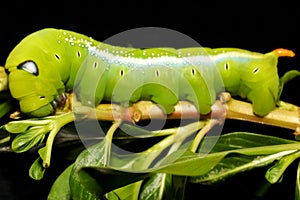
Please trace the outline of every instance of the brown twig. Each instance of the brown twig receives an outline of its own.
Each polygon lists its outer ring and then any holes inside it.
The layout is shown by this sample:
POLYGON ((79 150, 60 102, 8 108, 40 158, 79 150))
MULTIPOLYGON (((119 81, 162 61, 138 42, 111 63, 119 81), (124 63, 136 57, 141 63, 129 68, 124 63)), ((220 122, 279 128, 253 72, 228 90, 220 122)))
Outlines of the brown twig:
POLYGON ((116 104, 100 104, 94 109, 82 106, 76 106, 77 111, 84 113, 86 117, 106 121, 114 121, 117 119, 122 119, 122 121, 130 121, 134 123, 144 120, 155 119, 194 119, 201 118, 227 119, 231 119, 247 121, 281 127, 294 130, 296 135, 300 134, 300 108, 293 105, 294 109, 290 110, 279 108, 275 109, 265 117, 260 117, 253 114, 252 104, 231 98, 230 94, 226 93, 219 94, 219 99, 213 104, 211 113, 207 115, 200 115, 195 106, 189 102, 185 101, 180 101, 175 107, 175 111, 167 116, 159 106, 149 101, 140 101, 127 108, 116 104))
POLYGON ((233 119, 246 121, 275 126, 295 130, 294 134, 296 135, 300 134, 300 108, 294 105, 295 109, 291 110, 281 109, 283 108, 277 108, 264 117, 259 117, 253 114, 253 110, 251 104, 233 99, 232 99, 226 103, 227 108, 226 119, 233 119))

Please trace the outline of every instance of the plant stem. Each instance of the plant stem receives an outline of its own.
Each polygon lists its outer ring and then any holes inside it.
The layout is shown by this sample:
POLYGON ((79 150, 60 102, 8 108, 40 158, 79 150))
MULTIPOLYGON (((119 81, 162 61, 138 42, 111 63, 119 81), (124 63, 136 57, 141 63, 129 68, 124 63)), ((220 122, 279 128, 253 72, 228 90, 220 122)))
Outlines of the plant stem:
POLYGON ((133 123, 144 120, 155 119, 212 119, 230 119, 246 121, 280 127, 294 130, 296 135, 300 134, 300 108, 295 105, 291 106, 295 109, 288 110, 290 109, 275 108, 274 110, 264 117, 256 116, 253 112, 252 104, 232 98, 229 93, 221 93, 218 100, 212 105, 212 112, 207 115, 200 115, 196 108, 192 103, 185 101, 179 101, 177 105, 175 105, 175 111, 167 116, 160 108, 160 107, 150 101, 140 101, 134 104, 130 107, 125 107, 115 104, 101 104, 96 107, 96 109, 84 109, 88 113, 85 113, 88 118, 106 121, 115 121, 117 117, 123 120, 121 121, 133 122, 133 123))
POLYGON ((119 120, 115 121, 109 129, 107 133, 105 139, 104 137, 105 142, 104 159, 104 166, 108 166, 109 164, 111 151, 111 147, 113 135, 118 127, 119 127, 122 122, 122 120, 119 120))
POLYGON ((205 126, 208 122, 206 121, 199 121, 187 125, 182 127, 176 128, 177 132, 167 137, 158 143, 154 145, 148 149, 143 153, 147 153, 150 157, 148 159, 152 161, 164 150, 171 145, 172 145, 169 151, 168 150, 168 155, 169 155, 177 150, 185 139, 189 137, 189 136, 205 126))
POLYGON ((55 118, 53 118, 50 127, 50 132, 46 142, 46 146, 40 149, 39 152, 40 155, 43 160, 43 166, 44 168, 48 168, 50 165, 51 153, 53 144, 55 137, 61 128, 65 125, 75 120, 75 117, 73 112, 69 112, 61 115, 55 116, 55 118))
POLYGON ((300 111, 299 107, 294 106, 298 109, 291 110, 287 110, 279 108, 274 109, 274 110, 264 117, 259 117, 253 114, 253 110, 251 104, 233 99, 231 99, 226 103, 227 109, 226 119, 231 119, 240 120, 270 125, 284 128, 291 129, 295 131, 294 134, 296 135, 300 134, 300 121, 299 117, 300 115, 300 111))
POLYGON ((192 152, 196 152, 199 145, 203 138, 207 133, 209 131, 216 125, 220 123, 220 121, 213 119, 209 121, 197 134, 192 143, 190 147, 190 149, 192 152))

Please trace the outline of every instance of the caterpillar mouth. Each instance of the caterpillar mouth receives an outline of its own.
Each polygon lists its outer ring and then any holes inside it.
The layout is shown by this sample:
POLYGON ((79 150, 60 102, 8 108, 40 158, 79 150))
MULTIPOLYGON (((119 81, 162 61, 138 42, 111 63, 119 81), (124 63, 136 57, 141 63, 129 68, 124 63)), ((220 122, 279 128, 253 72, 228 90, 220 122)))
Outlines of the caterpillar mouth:
POLYGON ((47 104, 43 106, 36 110, 29 112, 25 113, 29 116, 32 117, 45 117, 49 115, 51 115, 55 113, 55 111, 52 106, 51 104, 47 104))
POLYGON ((52 106, 54 110, 56 110, 64 108, 64 107, 66 104, 68 98, 66 94, 64 93, 61 94, 56 96, 52 102, 51 103, 52 106))
POLYGON ((31 117, 44 117, 53 114, 54 110, 51 104, 50 105, 51 99, 52 98, 48 96, 44 96, 30 95, 31 96, 26 96, 20 99, 19 102, 21 112, 31 117))

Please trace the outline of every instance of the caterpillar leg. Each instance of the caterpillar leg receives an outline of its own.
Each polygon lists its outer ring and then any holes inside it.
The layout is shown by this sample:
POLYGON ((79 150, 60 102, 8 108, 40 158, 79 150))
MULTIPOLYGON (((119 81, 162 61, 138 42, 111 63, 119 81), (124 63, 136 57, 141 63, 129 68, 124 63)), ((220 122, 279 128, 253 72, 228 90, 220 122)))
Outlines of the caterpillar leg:
POLYGON ((267 88, 260 88, 256 90, 251 92, 250 91, 248 98, 252 101, 253 107, 253 112, 258 116, 263 117, 268 114, 273 110, 275 109, 276 105, 275 98, 272 94, 270 90, 267 88))
POLYGON ((298 110, 298 106, 296 106, 290 103, 282 101, 278 101, 277 105, 279 108, 279 109, 291 111, 295 111, 298 110))
POLYGON ((193 90, 187 91, 186 90, 187 96, 183 98, 193 103, 196 107, 200 114, 205 115, 210 113, 211 111, 211 107, 216 99, 216 93, 214 90, 210 89, 209 89, 206 86, 202 87, 195 87, 191 89, 193 90))
POLYGON ((173 96, 174 99, 170 101, 172 102, 177 102, 170 105, 170 102, 166 103, 167 102, 162 101, 161 97, 157 97, 155 95, 152 99, 151 97, 151 101, 153 101, 155 103, 162 109, 164 113, 169 114, 170 114, 175 111, 175 106, 176 104, 178 102, 176 97, 176 100, 176 101, 174 101, 175 99, 173 96))
MULTIPOLYGON (((170 114, 175 111, 175 105, 163 104, 158 104, 157 106, 161 108, 165 114, 170 114)), ((155 102, 154 100, 153 102, 155 102)))
POLYGON ((151 84, 144 86, 144 91, 145 91, 142 95, 143 98, 145 98, 145 100, 150 100, 155 103, 159 105, 158 106, 162 108, 166 114, 170 114, 171 113, 175 110, 175 106, 178 102, 178 98, 176 94, 169 89, 163 86, 154 86, 151 84))

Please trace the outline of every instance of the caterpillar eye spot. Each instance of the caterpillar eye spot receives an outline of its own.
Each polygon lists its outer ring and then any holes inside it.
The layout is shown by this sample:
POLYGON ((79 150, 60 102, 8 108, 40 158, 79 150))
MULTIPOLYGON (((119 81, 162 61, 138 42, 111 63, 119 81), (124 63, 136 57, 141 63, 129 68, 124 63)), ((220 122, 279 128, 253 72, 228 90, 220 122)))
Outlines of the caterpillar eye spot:
POLYGON ((120 76, 124 76, 124 70, 122 68, 120 71, 120 76))
POLYGON ((37 65, 32 61, 26 61, 17 66, 17 69, 22 70, 23 70, 32 74, 36 76, 38 76, 38 74, 39 74, 37 65))
POLYGON ((196 69, 192 68, 191 72, 193 76, 196 74, 195 70, 196 69))
POLYGON ((159 74, 159 70, 156 70, 156 77, 159 77, 160 73, 159 74))
POLYGON ((96 62, 94 62, 93 67, 96 69, 98 65, 98 63, 96 62))
POLYGON ((45 99, 45 96, 41 96, 38 98, 42 99, 45 99))
POLYGON ((57 54, 55 54, 56 59, 59 60, 60 60, 60 56, 57 54))
POLYGON ((260 70, 259 66, 258 68, 257 66, 253 71, 254 74, 258 73, 260 70))
POLYGON ((225 70, 228 71, 229 69, 229 64, 227 63, 225 63, 225 70))
POLYGON ((77 53, 78 58, 79 57, 81 57, 81 54, 79 50, 77 53))

